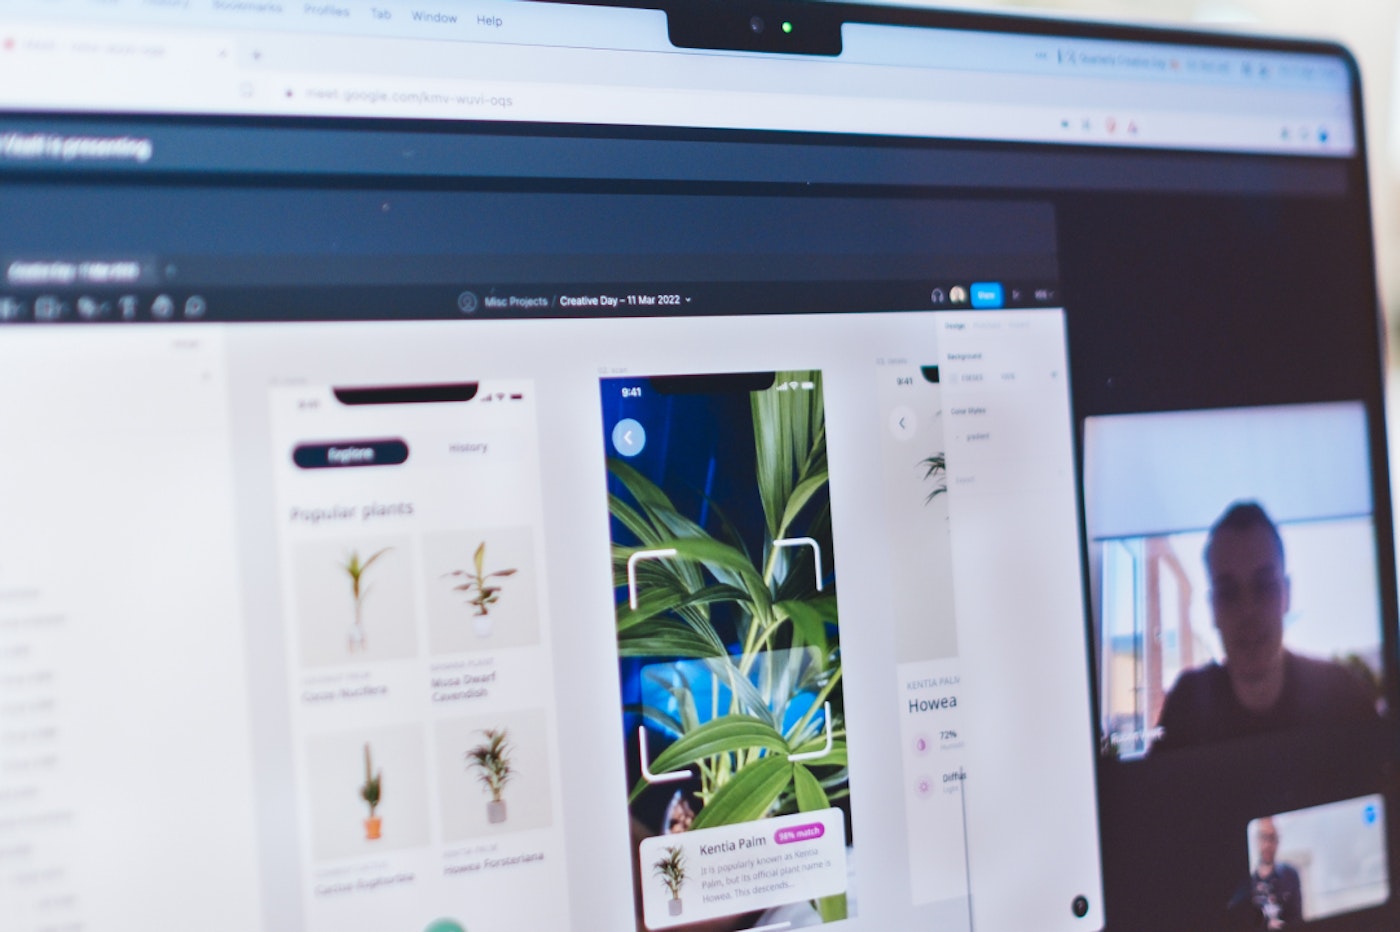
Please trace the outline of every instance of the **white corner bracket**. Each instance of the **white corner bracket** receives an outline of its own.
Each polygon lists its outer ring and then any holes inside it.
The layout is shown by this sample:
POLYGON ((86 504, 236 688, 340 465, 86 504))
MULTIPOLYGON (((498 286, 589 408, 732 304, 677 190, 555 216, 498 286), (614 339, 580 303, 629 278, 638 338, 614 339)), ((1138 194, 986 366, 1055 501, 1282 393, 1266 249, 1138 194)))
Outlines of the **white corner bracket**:
POLYGON ((636 567, 641 561, 671 558, 678 556, 678 552, 675 548, 654 550, 638 551, 629 556, 627 563, 629 602, 630 608, 634 610, 638 609, 638 601, 636 577, 636 567))
POLYGON ((640 762, 643 779, 650 784, 674 782, 689 779, 693 776, 692 771, 688 770, 674 771, 661 774, 654 774, 650 769, 648 756, 646 726, 639 726, 638 733, 640 762))
POLYGON ((777 549, 808 546, 813 550, 814 557, 816 586, 817 591, 823 591, 823 572, 821 550, 819 542, 811 537, 798 537, 775 540, 773 546, 777 549))
POLYGON ((787 759, 791 762, 798 762, 822 758, 830 754, 834 745, 832 726, 831 704, 828 700, 824 705, 824 720, 825 742, 824 746, 821 750, 794 754, 789 754, 787 759))

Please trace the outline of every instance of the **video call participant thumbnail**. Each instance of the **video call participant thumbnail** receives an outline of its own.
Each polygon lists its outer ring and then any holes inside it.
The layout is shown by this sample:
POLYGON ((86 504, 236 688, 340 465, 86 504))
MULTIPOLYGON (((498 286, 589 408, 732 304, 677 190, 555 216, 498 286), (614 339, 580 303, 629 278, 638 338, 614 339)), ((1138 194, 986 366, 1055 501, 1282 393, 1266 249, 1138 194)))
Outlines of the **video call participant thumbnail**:
POLYGON ((1258 862, 1250 877, 1250 897, 1271 930, 1284 929, 1303 922, 1301 881, 1297 870, 1288 863, 1276 860, 1280 837, 1272 817, 1257 820, 1255 828, 1258 862))
POLYGON ((1255 502, 1233 502, 1210 529, 1204 551, 1213 617, 1224 649, 1225 660, 1182 672, 1166 697, 1158 723, 1162 733, 1152 752, 1208 743, 1260 733, 1376 719, 1376 704, 1364 683, 1347 668, 1335 662, 1301 656, 1286 649, 1283 640, 1284 617, 1290 604, 1290 585, 1281 535, 1267 513, 1255 502))

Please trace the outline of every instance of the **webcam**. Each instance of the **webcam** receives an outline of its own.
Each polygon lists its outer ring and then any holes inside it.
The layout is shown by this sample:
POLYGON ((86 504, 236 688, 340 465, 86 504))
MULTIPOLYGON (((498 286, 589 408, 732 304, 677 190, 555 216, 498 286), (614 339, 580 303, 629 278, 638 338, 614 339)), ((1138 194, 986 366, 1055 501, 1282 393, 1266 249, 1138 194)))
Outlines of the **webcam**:
POLYGON ((833 10, 822 5, 788 0, 761 0, 755 4, 731 0, 676 0, 665 6, 671 43, 677 47, 782 54, 834 56, 840 54, 842 20, 833 10))

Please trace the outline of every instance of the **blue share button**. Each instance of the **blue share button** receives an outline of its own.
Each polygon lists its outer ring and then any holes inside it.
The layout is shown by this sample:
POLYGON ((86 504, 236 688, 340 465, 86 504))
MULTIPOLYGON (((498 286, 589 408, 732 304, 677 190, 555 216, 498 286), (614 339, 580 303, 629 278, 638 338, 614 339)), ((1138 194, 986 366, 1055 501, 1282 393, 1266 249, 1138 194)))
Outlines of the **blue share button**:
POLYGON ((970 300, 973 308, 1001 308, 1004 303, 1004 295, 1002 283, 997 282, 975 282, 970 285, 970 300))

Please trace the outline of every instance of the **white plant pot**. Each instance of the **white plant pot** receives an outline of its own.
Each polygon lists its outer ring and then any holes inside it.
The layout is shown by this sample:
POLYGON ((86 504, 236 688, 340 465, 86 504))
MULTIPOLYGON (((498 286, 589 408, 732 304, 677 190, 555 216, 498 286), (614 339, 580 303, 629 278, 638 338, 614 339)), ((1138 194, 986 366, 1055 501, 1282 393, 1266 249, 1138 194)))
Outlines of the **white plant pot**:
POLYGON ((506 802, 503 800, 488 801, 486 808, 487 812, 488 822, 492 824, 498 824, 506 821, 507 815, 506 802))
POLYGON ((678 898, 672 898, 668 904, 668 911, 670 916, 677 916, 682 913, 683 905, 682 900, 678 898))
POLYGON ((473 624, 476 636, 479 638, 486 638, 491 636, 494 630, 494 619, 487 615, 479 615, 473 617, 473 624))

